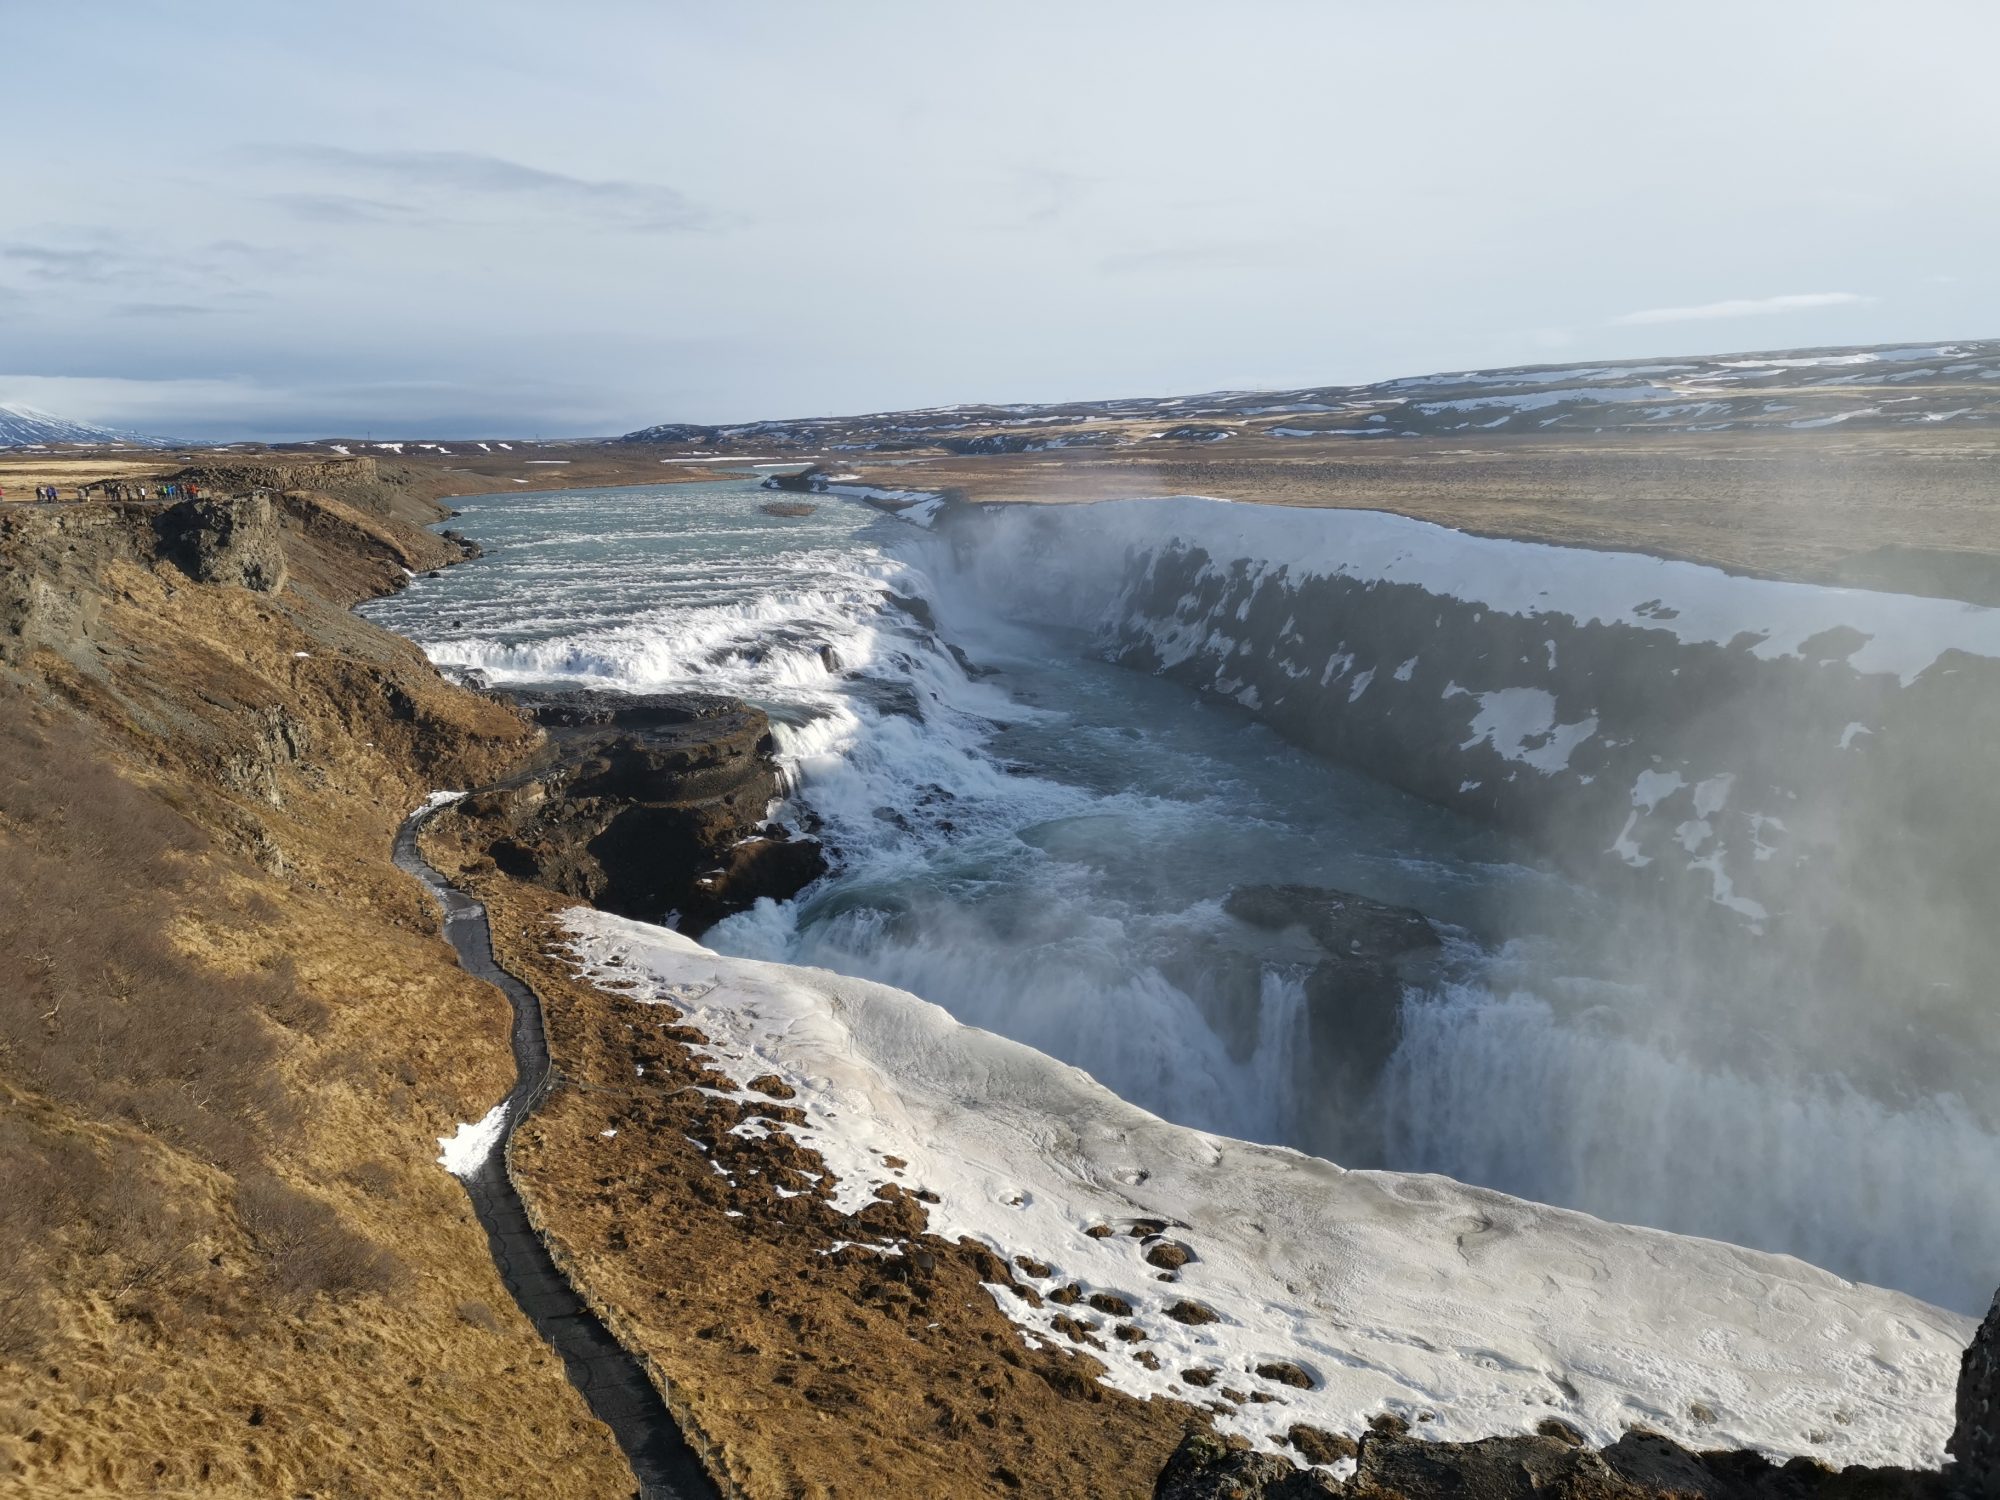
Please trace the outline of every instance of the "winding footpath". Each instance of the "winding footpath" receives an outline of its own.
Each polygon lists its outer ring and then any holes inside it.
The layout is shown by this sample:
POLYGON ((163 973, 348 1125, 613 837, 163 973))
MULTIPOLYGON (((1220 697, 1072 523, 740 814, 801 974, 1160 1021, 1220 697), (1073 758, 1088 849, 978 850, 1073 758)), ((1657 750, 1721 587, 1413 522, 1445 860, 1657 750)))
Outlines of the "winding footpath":
POLYGON ((530 1219, 508 1171, 506 1146, 512 1134, 550 1088, 552 1071, 539 999, 524 982, 496 962, 484 906, 444 878, 419 852, 418 833, 438 806, 433 803, 412 814, 399 829, 394 846, 394 864, 423 882, 444 909, 444 931, 466 973, 499 987, 513 1007, 512 1045, 518 1077, 507 1097, 501 1138, 482 1163, 462 1178, 505 1285, 541 1335, 562 1357, 570 1380, 596 1417, 610 1428, 631 1465, 641 1500, 719 1500, 719 1492, 637 1358, 620 1345, 559 1269, 530 1219))

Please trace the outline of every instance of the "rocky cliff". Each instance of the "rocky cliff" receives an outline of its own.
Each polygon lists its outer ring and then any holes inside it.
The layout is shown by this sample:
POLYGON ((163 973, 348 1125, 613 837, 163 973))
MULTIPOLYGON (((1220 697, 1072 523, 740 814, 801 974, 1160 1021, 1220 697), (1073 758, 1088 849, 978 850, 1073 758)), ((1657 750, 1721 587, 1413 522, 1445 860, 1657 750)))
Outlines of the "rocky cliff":
POLYGON ((1235 704, 1301 744, 1433 801, 1528 836, 1576 875, 1639 914, 1619 937, 1636 954, 1656 943, 1661 982, 1676 982, 1675 943, 1697 942, 1737 964, 1741 983, 1823 1015, 1803 1064, 1833 1072, 1903 1046, 1913 1026, 1935 1037, 1912 1084, 1980 1096, 2000 1048, 1985 988, 2000 959, 2000 934, 1978 914, 2000 794, 1983 749, 2000 735, 2000 612, 1951 601, 1752 579, 1666 559, 1482 538, 1385 514, 1297 510, 1185 498, 1075 506, 998 506, 957 511, 951 523, 961 561, 1015 609, 1092 631, 1106 655, 1235 704))
POLYGON ((2000 1294, 1996 1298, 1966 1353, 1957 1394, 1956 1427, 1948 1448, 1955 1462, 1947 1476, 1955 1493, 1991 1500, 2000 1494, 2000 1294))
POLYGON ((786 900, 825 871, 819 844, 766 819, 781 791, 768 720, 762 711, 732 701, 584 693, 523 693, 515 699, 554 736, 554 764, 506 787, 470 796, 459 805, 496 869, 612 911, 674 926, 692 936, 762 897, 786 900))

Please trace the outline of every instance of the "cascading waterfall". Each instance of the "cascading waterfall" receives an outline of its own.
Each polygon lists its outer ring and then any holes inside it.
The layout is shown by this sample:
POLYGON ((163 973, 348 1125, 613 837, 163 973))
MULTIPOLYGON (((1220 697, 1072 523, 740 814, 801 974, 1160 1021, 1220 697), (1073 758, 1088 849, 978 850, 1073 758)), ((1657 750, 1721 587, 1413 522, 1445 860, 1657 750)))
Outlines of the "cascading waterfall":
POLYGON ((1947 1096, 1896 1109, 1837 1079, 1753 1078, 1676 1057, 1657 1045, 1560 1021, 1550 1004, 1528 993, 1502 993, 1469 983, 1404 1005, 1404 1038, 1381 1083, 1379 1097, 1390 1158, 1399 1168, 1436 1171, 1523 1196, 1582 1207, 1598 1215, 1799 1255, 1857 1279, 1899 1286, 1950 1306, 1971 1307, 1990 1294, 1985 1273, 2000 1239, 2000 1198, 1986 1190, 1996 1144, 1959 1099, 1947 1096))
POLYGON ((2000 1276, 2000 1203, 1981 1189, 2000 1169, 2000 1141, 1949 1097, 1890 1104, 1824 1079, 1738 1076, 1597 1023, 1572 997, 1591 977, 1556 928, 1515 930, 1519 913, 1585 913, 1591 902, 1502 836, 1292 748, 1236 711, 1096 658, 1086 628, 1118 580, 1065 574, 1060 548, 1011 559, 975 555, 962 570, 939 539, 858 506, 828 503, 803 521, 767 518, 748 483, 474 499, 461 522, 489 555, 369 608, 444 664, 506 682, 572 681, 636 691, 695 690, 740 695, 771 710, 779 752, 797 788, 790 816, 814 820, 838 858, 836 871, 798 901, 729 918, 705 939, 723 952, 831 968, 892 983, 1083 1068, 1136 1103, 1194 1127, 1269 1141, 1311 1142, 1326 1111, 1377 1110, 1388 1166, 1429 1170, 1617 1218, 1777 1248, 1969 1310, 2000 1276), (1336 1099, 1301 1067, 1312 1052, 1305 977, 1320 958, 1298 934, 1253 933, 1221 911, 1232 886, 1271 881, 1324 885, 1421 908, 1450 933, 1439 976, 1405 1001, 1402 1040, 1371 1100, 1336 1099))

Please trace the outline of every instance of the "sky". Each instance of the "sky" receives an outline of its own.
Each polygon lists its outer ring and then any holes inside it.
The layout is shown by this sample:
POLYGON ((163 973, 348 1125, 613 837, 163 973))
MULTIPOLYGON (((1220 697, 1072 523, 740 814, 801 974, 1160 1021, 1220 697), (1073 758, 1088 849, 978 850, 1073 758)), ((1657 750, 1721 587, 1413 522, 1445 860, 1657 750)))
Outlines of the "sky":
POLYGON ((655 423, 840 414, 967 401, 1034 401, 1338 383, 1503 364, 2000 335, 2000 118, 1992 104, 2000 8, 1986 0, 1736 0, 1652 6, 1615 0, 1272 0, 944 4, 931 0, 565 0, 180 0, 0 1, 14 84, 0 181, 0 401, 178 437, 601 436, 655 423))

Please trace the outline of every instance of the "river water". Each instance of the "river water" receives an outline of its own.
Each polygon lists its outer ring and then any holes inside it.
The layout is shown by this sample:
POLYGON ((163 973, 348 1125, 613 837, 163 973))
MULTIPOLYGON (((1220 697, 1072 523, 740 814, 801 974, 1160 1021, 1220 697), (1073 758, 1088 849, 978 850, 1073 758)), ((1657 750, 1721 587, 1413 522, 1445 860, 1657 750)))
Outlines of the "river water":
POLYGON ((564 682, 635 691, 694 689, 740 696, 769 710, 794 792, 783 816, 817 825, 837 868, 797 901, 731 917, 703 938, 725 953, 811 964, 886 981, 1083 1068, 1125 1097, 1184 1125, 1341 1156, 1358 1139, 1367 1164, 1431 1171, 1616 1218, 1790 1253, 1970 1311, 1991 1293, 2000 1209, 1983 1187, 2000 1158, 1994 1137, 1954 1098, 1885 1101, 1840 1079, 1751 1077, 1680 1051, 1632 1023, 1666 1001, 1591 945, 1597 898, 1546 870, 1521 844, 1292 747, 1239 712, 1098 659, 1088 635, 1016 618, 955 569, 940 538, 868 507, 826 497, 803 519, 769 516, 753 481, 468 498, 457 522, 488 554, 366 608, 371 618, 416 640, 447 670, 477 669, 496 684, 564 682), (1253 931, 1222 911, 1232 886, 1264 882, 1324 885, 1422 909, 1445 934, 1443 953, 1404 992, 1401 1043, 1367 1098, 1346 1098, 1309 1044, 1305 979, 1319 955, 1298 936, 1253 931))

